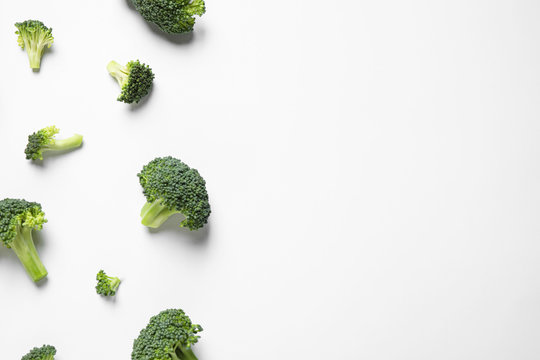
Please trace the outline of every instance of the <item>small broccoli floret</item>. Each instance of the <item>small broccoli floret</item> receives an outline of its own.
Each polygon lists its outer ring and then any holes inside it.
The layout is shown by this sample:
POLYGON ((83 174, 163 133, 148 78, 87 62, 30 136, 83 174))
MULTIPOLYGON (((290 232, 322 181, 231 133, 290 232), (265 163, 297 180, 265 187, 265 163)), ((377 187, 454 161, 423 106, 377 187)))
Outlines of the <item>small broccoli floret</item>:
POLYGON ((138 174, 139 180, 147 200, 141 211, 142 224, 149 227, 156 228, 163 224, 172 214, 181 213, 186 218, 180 223, 180 227, 186 227, 193 231, 202 227, 206 224, 211 212, 205 181, 196 169, 191 168, 180 160, 169 156, 155 159, 143 167, 142 171, 138 174))
POLYGON ((61 151, 76 148, 81 146, 83 137, 80 135, 76 134, 68 138, 60 140, 55 139, 55 135, 59 133, 59 129, 54 126, 49 126, 38 131, 28 136, 28 143, 26 149, 25 148, 26 159, 36 160, 38 159, 43 160, 43 152, 50 151, 61 151))
POLYGON ((47 271, 41 261, 34 244, 32 237, 32 230, 41 230, 46 220, 40 204, 20 199, 11 199, 7 198, 0 201, 0 240, 4 246, 13 250, 32 279, 36 282, 43 278, 47 275, 47 271))
POLYGON ((54 356, 56 355, 56 350, 54 346, 48 345, 43 345, 42 347, 38 348, 39 347, 34 347, 29 353, 23 356, 21 360, 54 360, 54 356))
POLYGON ((125 67, 114 61, 109 62, 107 69, 111 76, 113 76, 117 81, 121 88, 121 93, 116 100, 130 104, 133 103, 137 103, 148 94, 152 86, 154 75, 151 69, 148 65, 142 64, 137 60, 135 61, 130 61, 125 67))
POLYGON ((180 309, 169 309, 161 312, 157 315, 152 317, 146 328, 142 329, 137 339, 135 339, 131 356, 132 360, 198 360, 192 350, 192 345, 196 343, 200 337, 196 334, 203 330, 200 325, 193 324, 188 316, 180 309))
POLYGON ((183 33, 192 31, 195 21, 194 15, 202 16, 206 10, 204 0, 132 0, 133 5, 146 21, 154 23, 162 30, 167 33, 183 33))
POLYGON ((45 47, 50 48, 53 43, 54 39, 52 35, 52 28, 47 28, 41 21, 35 20, 26 20, 26 21, 14 24, 19 29, 15 32, 18 36, 18 43, 21 48, 26 49, 30 64, 31 69, 40 69, 40 63, 45 47))
POLYGON ((118 288, 121 282, 120 278, 115 277, 111 277, 107 276, 103 270, 100 270, 96 277, 97 282, 96 289, 97 294, 105 296, 115 296, 118 288))

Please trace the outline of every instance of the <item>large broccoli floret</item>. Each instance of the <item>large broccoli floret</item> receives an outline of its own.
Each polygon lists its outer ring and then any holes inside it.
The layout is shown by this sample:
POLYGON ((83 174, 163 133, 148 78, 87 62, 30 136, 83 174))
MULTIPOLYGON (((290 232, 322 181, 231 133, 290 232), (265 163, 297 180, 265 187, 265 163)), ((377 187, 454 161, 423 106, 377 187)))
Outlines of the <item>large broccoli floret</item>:
POLYGON ((32 160, 43 159, 43 152, 50 151, 60 151, 72 149, 81 146, 83 137, 80 135, 76 134, 68 138, 60 140, 55 139, 55 135, 59 133, 59 129, 54 126, 49 126, 38 131, 28 136, 28 143, 26 149, 25 148, 26 159, 32 160))
POLYGON ((152 86, 154 75, 151 69, 148 65, 142 64, 137 60, 135 61, 130 61, 125 67, 114 61, 109 62, 107 69, 111 76, 113 76, 117 81, 121 88, 121 93, 116 100, 128 103, 137 103, 148 94, 152 86))
POLYGON ((31 67, 33 69, 40 69, 40 64, 44 49, 46 48, 50 48, 54 41, 52 34, 52 29, 45 26, 41 21, 35 20, 27 20, 23 22, 14 24, 18 30, 15 34, 18 34, 18 43, 21 48, 26 49, 31 67))
POLYGON ((39 203, 31 202, 20 199, 11 199, 7 198, 0 201, 0 240, 6 248, 11 248, 16 254, 29 275, 36 282, 43 278, 47 275, 47 271, 41 261, 34 244, 32 237, 32 230, 41 230, 43 226, 47 221, 44 217, 45 215, 39 203))
POLYGON ((156 158, 146 165, 138 175, 140 183, 147 200, 141 211, 142 224, 149 227, 156 228, 163 224, 170 216, 176 213, 182 213, 186 218, 180 223, 180 227, 186 227, 193 231, 202 227, 206 224, 211 211, 205 181, 196 169, 191 168, 180 160, 169 156, 162 158, 156 158))
POLYGON ((206 12, 204 0, 131 0, 136 9, 143 17, 146 21, 154 23, 162 30, 167 33, 183 33, 192 31, 195 21, 194 15, 202 16, 206 12))
POLYGON ((96 277, 97 282, 96 289, 97 294, 105 296, 112 296, 116 295, 116 292, 121 282, 120 278, 107 276, 103 270, 100 270, 96 277))
POLYGON ((157 315, 152 317, 146 328, 142 329, 137 339, 133 343, 132 360, 198 360, 192 350, 192 345, 196 343, 200 337, 196 334, 204 329, 199 325, 193 324, 188 316, 180 309, 169 309, 161 312, 157 315))
POLYGON ((43 346, 39 348, 35 347, 27 354, 23 356, 21 360, 54 360, 54 357, 56 353, 56 350, 54 346, 48 345, 43 345, 43 346))

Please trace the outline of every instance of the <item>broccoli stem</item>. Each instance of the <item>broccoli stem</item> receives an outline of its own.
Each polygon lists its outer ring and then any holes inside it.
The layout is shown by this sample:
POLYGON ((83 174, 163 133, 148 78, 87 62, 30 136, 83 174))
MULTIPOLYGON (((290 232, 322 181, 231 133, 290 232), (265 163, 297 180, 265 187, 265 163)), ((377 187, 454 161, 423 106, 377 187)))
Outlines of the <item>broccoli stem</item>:
POLYGON ((57 151, 62 150, 67 150, 75 148, 81 146, 83 137, 81 135, 76 134, 66 139, 57 140, 55 139, 53 143, 46 145, 43 150, 53 150, 57 151))
POLYGON ((193 352, 191 348, 192 347, 187 348, 183 347, 180 347, 182 355, 181 355, 180 359, 183 360, 198 360, 198 359, 193 352))
POLYGON ((180 212, 175 210, 171 210, 166 206, 162 204, 161 200, 159 199, 151 203, 146 203, 143 207, 141 213, 142 221, 141 219, 142 224, 148 227, 154 228, 158 228, 160 226, 172 215, 180 212))
POLYGON ((18 228, 16 237, 10 245, 18 257, 27 272, 34 282, 36 282, 44 278, 48 273, 40 259, 34 244, 32 237, 32 228, 22 226, 18 228))
POLYGON ((111 76, 113 76, 121 87, 123 87, 127 81, 129 77, 129 73, 128 69, 115 61, 110 61, 107 66, 107 69, 111 76))

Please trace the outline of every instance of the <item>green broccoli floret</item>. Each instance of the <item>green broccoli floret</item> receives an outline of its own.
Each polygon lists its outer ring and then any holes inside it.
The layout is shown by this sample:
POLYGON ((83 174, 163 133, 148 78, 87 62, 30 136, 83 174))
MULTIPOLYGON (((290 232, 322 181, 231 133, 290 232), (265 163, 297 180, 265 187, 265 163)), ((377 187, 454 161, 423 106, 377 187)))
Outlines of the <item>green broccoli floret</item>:
POLYGON ((180 213, 186 218, 180 223, 180 227, 186 227, 193 231, 202 227, 206 224, 211 212, 205 181, 196 169, 191 168, 180 160, 169 156, 162 158, 156 158, 144 166, 138 177, 147 201, 141 210, 142 224, 149 227, 156 228, 163 224, 173 214, 180 213))
POLYGON ((196 334, 204 329, 199 325, 193 324, 188 316, 180 309, 169 309, 161 312, 157 315, 152 317, 146 328, 142 329, 137 339, 134 340, 132 355, 131 356, 132 360, 198 360, 192 350, 192 345, 196 343, 200 337, 196 334))
POLYGON ((194 15, 202 16, 206 10, 204 0, 132 0, 133 5, 146 21, 154 23, 162 30, 167 33, 183 33, 192 31, 195 21, 194 15))
POLYGON ((40 204, 20 199, 11 199, 7 198, 0 201, 0 240, 4 246, 13 250, 32 279, 36 282, 45 277, 47 272, 39 257, 32 238, 32 230, 41 230, 46 220, 40 204))
POLYGON ((31 67, 33 69, 40 69, 40 63, 45 47, 50 48, 54 41, 52 34, 52 28, 47 28, 41 21, 35 20, 27 20, 23 22, 14 24, 19 31, 14 32, 18 35, 18 43, 21 48, 26 49, 31 67))
POLYGON ((105 296, 115 296, 118 288, 121 282, 120 278, 115 277, 111 277, 107 276, 103 270, 100 270, 96 277, 97 282, 96 289, 97 294, 105 296))
POLYGON ((38 160, 37 159, 43 160, 43 152, 48 151, 60 151, 72 149, 81 146, 83 137, 80 135, 76 134, 68 138, 60 140, 55 140, 55 135, 59 133, 59 129, 54 126, 49 126, 38 131, 28 136, 28 143, 26 149, 25 148, 26 159, 38 160))
POLYGON ((133 103, 137 103, 148 94, 152 86, 154 75, 151 69, 148 65, 142 64, 137 60, 135 61, 130 61, 125 67, 114 61, 109 62, 107 69, 111 76, 113 76, 117 81, 121 88, 121 93, 116 100, 130 104, 133 103))
POLYGON ((54 346, 48 345, 43 345, 43 346, 39 348, 35 347, 27 354, 23 356, 21 360, 54 360, 54 357, 56 353, 56 350, 54 346))

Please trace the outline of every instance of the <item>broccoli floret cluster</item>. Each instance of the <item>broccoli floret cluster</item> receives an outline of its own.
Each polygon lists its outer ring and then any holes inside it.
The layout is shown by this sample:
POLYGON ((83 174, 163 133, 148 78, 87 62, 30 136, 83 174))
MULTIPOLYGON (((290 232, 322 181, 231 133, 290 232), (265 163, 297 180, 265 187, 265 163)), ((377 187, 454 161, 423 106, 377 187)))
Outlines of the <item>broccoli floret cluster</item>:
POLYGON ((107 66, 108 71, 117 81, 121 88, 121 93, 116 100, 130 104, 138 102, 149 93, 154 79, 154 75, 151 69, 148 65, 142 64, 137 60, 135 61, 130 61, 125 67, 115 61, 111 61, 107 66))
POLYGON ((43 278, 47 275, 47 271, 41 261, 35 247, 32 235, 32 230, 41 230, 43 226, 47 221, 39 203, 31 202, 21 199, 13 199, 7 198, 0 201, 0 240, 4 246, 13 250, 16 254, 29 275, 36 282, 43 278))
POLYGON ((48 345, 44 345, 41 347, 34 347, 30 352, 23 356, 21 360, 54 360, 54 356, 56 355, 56 350, 54 346, 48 345))
POLYGON ((202 16, 206 10, 204 0, 132 0, 133 5, 146 21, 156 24, 162 30, 167 33, 183 33, 192 31, 195 23, 194 15, 202 16))
POLYGON ((107 276, 103 270, 100 270, 96 277, 97 282, 96 289, 96 293, 104 296, 115 296, 118 288, 121 282, 120 278, 107 276))
POLYGON ((157 315, 153 316, 146 327, 142 329, 137 339, 135 339, 131 356, 132 360, 198 360, 193 352, 192 347, 200 337, 196 334, 203 330, 200 325, 192 324, 191 319, 180 309, 169 309, 161 312, 157 315))
POLYGON ((50 151, 62 151, 72 149, 81 146, 83 137, 80 135, 76 134, 68 138, 59 140, 55 139, 55 135, 59 133, 59 129, 54 126, 49 126, 38 131, 28 136, 28 143, 26 149, 25 148, 26 159, 37 160, 43 160, 43 152, 50 151))
POLYGON ((149 227, 157 228, 173 214, 181 212, 186 218, 180 223, 180 227, 186 227, 192 230, 202 228, 207 222, 211 212, 205 181, 196 169, 191 168, 180 160, 169 156, 170 157, 157 158, 146 164, 138 175, 140 183, 147 201, 141 210, 142 224, 149 227))
POLYGON ((19 29, 15 32, 18 36, 18 43, 20 47, 26 50, 29 59, 30 67, 33 69, 40 69, 40 63, 45 48, 50 48, 54 41, 52 34, 52 28, 48 28, 40 20, 26 20, 26 21, 14 24, 19 29))

